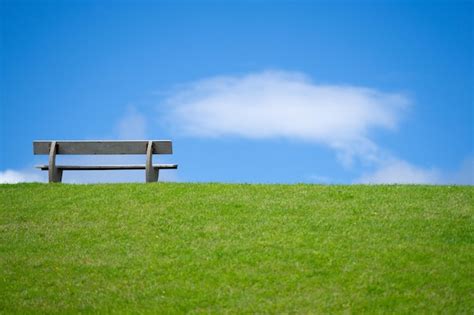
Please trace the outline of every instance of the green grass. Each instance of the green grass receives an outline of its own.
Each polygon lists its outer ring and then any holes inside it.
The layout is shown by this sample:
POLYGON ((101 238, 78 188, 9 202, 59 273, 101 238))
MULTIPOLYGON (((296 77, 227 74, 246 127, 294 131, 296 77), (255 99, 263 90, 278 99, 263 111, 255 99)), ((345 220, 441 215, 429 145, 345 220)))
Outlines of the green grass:
POLYGON ((84 312, 159 313, 336 313, 348 311, 356 313, 474 313, 474 188, 439 186, 354 186, 183 184, 160 183, 156 184, 118 184, 88 185, 34 184, 0 185, 0 312, 9 313, 41 312, 46 313, 84 312))

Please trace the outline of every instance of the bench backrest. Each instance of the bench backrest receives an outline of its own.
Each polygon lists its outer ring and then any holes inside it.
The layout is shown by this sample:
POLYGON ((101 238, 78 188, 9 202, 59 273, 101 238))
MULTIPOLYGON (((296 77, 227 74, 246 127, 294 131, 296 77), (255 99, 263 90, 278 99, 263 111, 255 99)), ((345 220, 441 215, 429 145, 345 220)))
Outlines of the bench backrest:
MULTIPOLYGON (((108 140, 104 141, 100 140, 82 141, 60 141, 60 140, 56 142, 56 154, 73 155, 100 155, 123 154, 147 154, 147 150, 148 140, 134 140, 120 141, 108 140)), ((172 142, 168 140, 152 140, 153 154, 172 154, 172 142)), ((52 141, 33 141, 33 151, 35 155, 50 154, 50 150, 52 141)))

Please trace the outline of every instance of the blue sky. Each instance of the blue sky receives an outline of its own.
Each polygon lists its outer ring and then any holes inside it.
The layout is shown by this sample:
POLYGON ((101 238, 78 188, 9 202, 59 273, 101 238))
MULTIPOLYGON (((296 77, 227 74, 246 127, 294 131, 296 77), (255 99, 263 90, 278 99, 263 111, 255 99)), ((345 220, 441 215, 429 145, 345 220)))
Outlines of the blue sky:
MULTIPOLYGON (((473 184, 474 147, 473 134, 473 3, 469 1, 231 1, 227 2, 173 1, 2 1, 0 9, 1 36, 0 57, 0 182, 44 180, 46 176, 32 166, 47 161, 45 156, 32 156, 32 140, 40 139, 173 139, 175 153, 158 160, 179 163, 179 170, 163 172, 164 180, 281 183, 394 183, 473 184)), ((78 172, 65 173, 65 181, 73 182, 143 180, 143 172, 78 172)), ((75 162, 95 163, 94 159, 78 157, 75 162)), ((106 158, 99 161, 118 162, 116 158, 106 158)))

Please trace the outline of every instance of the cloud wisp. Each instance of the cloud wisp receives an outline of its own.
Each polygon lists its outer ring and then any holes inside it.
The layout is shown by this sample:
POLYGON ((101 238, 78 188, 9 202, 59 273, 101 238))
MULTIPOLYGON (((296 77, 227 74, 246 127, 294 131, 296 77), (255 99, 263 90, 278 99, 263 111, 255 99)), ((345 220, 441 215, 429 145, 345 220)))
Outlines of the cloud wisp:
POLYGON ((142 139, 146 139, 147 131, 147 122, 146 117, 142 114, 133 106, 129 106, 126 112, 117 124, 116 129, 116 134, 112 135, 112 138, 124 139, 128 140, 133 139, 141 140, 142 139))
POLYGON ((384 162, 380 167, 371 173, 365 174, 355 181, 356 183, 373 184, 436 184, 441 183, 441 173, 435 169, 427 169, 415 166, 405 161, 393 159, 393 160, 384 162))
POLYGON ((14 170, 8 169, 4 171, 0 171, 0 184, 14 184, 22 182, 43 182, 45 179, 45 177, 38 173, 33 172, 28 170, 14 170))
POLYGON ((457 170, 450 172, 444 171, 434 168, 429 169, 413 165, 405 161, 394 159, 383 162, 374 172, 363 175, 355 181, 356 183, 373 184, 446 184, 469 185, 474 185, 474 158, 471 157, 464 160, 457 170))
POLYGON ((243 76, 221 76, 198 81, 184 86, 166 100, 169 121, 178 126, 178 131, 187 135, 206 137, 235 136, 253 139, 278 138, 296 139, 314 142, 326 145, 336 150, 338 156, 345 165, 350 165, 353 158, 357 157, 366 160, 378 160, 381 154, 377 146, 369 137, 369 132, 373 129, 396 129, 402 113, 410 103, 409 99, 401 93, 387 93, 368 88, 352 86, 317 84, 301 73, 277 71, 267 71, 243 76))

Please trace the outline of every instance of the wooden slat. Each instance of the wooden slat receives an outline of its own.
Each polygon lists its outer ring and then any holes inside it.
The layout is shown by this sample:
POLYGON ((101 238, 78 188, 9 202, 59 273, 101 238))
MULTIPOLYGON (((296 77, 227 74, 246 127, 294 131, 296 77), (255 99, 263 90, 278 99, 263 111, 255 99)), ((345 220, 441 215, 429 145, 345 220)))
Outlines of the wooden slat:
MULTIPOLYGON (((145 165, 130 164, 132 165, 56 165, 56 168, 62 170, 141 170, 146 169, 145 165)), ((176 164, 155 164, 152 168, 163 169, 177 169, 178 165, 176 164)), ((35 167, 44 170, 48 170, 50 166, 46 165, 38 165, 35 167)))
POLYGON ((153 165, 153 168, 164 169, 177 169, 178 167, 178 165, 176 164, 157 164, 153 165))
MULTIPOLYGON (((98 155, 121 154, 146 154, 146 151, 148 140, 119 141, 103 140, 79 141, 60 141, 56 141, 58 147, 57 150, 57 154, 74 155, 98 155)), ((153 140, 153 154, 172 154, 172 142, 168 140, 153 140)), ((33 141, 33 151, 35 155, 44 154, 49 154, 50 148, 52 141, 33 141)))

